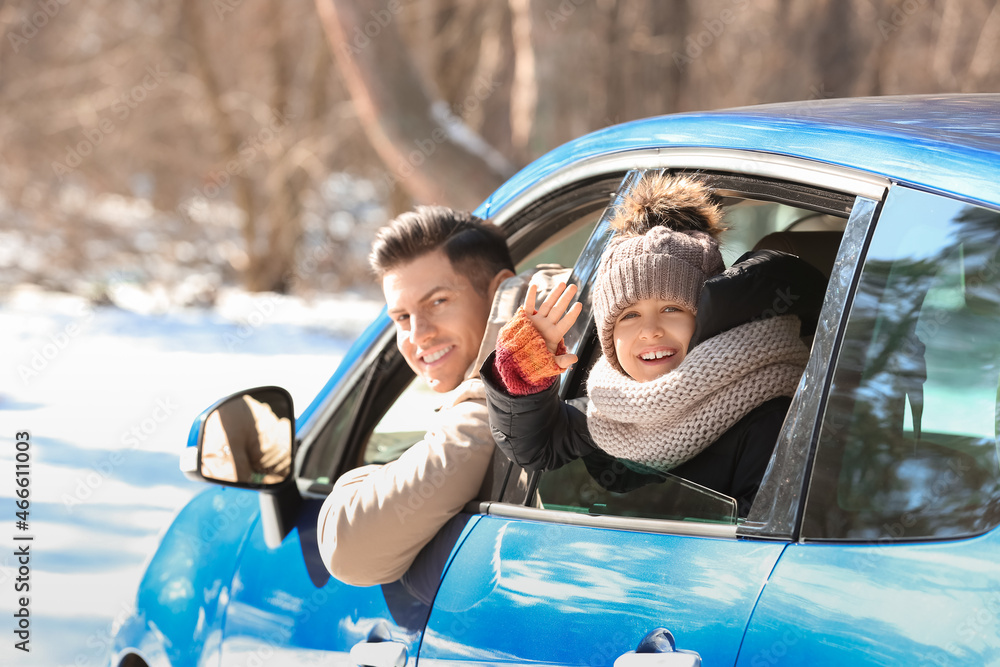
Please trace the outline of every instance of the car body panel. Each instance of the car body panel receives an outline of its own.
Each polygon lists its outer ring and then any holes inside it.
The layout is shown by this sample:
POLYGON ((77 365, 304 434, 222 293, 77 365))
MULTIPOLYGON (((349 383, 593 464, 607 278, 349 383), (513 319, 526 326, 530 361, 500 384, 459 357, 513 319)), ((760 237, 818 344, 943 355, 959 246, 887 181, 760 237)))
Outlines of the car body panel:
MULTIPOLYGON (((299 516, 297 525, 276 550, 267 546, 260 522, 255 526, 245 549, 256 557, 242 559, 233 581, 225 622, 220 667, 243 667, 255 656, 259 659, 270 654, 298 659, 316 653, 324 654, 327 660, 349 662, 350 648, 363 640, 380 621, 392 622, 393 616, 381 587, 353 587, 332 578, 320 559, 316 535, 316 520, 321 502, 307 500, 299 516), (286 566, 277 571, 270 566, 280 562, 286 566)), ((390 629, 394 638, 406 645, 410 655, 415 655, 428 609, 424 605, 405 605, 404 624, 393 623, 390 629)))
MULTIPOLYGON (((421 589, 422 580, 416 577, 379 586, 360 587, 348 585, 331 577, 322 562, 316 537, 317 519, 322 501, 306 500, 296 526, 275 550, 268 547, 260 521, 255 525, 244 550, 255 557, 242 559, 234 578, 224 625, 219 667, 245 667, 252 664, 337 664, 354 665, 350 649, 367 641, 374 634, 402 646, 411 661, 417 656, 434 591, 421 589)), ((479 517, 461 515, 449 524, 446 538, 461 543, 479 517)), ((429 561, 427 580, 435 583, 440 579, 442 566, 429 561)))
POLYGON ((137 615, 128 620, 116 637, 116 647, 120 654, 126 646, 137 649, 151 667, 162 663, 177 667, 216 664, 231 584, 244 543, 257 521, 259 514, 257 493, 245 490, 211 486, 191 500, 180 512, 162 539, 141 580, 136 603, 137 615))
POLYGON ((786 549, 760 599, 748 630, 738 665, 750 667, 779 664, 842 665, 954 664, 983 665, 1000 663, 1000 572, 996 558, 1000 544, 1000 531, 994 530, 982 536, 963 540, 914 544, 894 544, 888 539, 870 545, 792 544, 786 549))
POLYGON ((455 556, 439 589, 420 654, 423 664, 500 663, 556 665, 611 664, 620 655, 635 648, 644 635, 658 627, 667 627, 675 636, 678 648, 699 652, 705 664, 734 664, 755 601, 785 545, 779 543, 630 532, 487 516, 480 520, 455 556))

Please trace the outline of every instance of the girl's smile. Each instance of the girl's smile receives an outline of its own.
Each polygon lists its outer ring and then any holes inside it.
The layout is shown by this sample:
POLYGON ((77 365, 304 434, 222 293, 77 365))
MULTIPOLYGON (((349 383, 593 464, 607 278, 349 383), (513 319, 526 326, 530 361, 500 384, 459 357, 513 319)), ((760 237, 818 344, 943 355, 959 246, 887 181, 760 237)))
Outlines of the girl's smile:
POLYGON ((695 327, 695 316, 689 310, 672 301, 657 299, 643 299, 623 310, 615 323, 613 333, 615 349, 619 363, 628 375, 639 382, 646 382, 657 378, 675 369, 683 361, 695 327))

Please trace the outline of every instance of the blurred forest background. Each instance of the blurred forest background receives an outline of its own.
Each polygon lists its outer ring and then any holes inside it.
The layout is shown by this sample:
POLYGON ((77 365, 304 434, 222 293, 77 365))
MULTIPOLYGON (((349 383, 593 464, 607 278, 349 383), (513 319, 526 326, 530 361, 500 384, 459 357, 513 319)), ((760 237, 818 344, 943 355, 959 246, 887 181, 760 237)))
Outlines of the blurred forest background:
POLYGON ((305 295, 350 291, 376 295, 365 262, 372 235, 387 219, 419 202, 473 208, 519 167, 566 141, 602 127, 650 115, 783 101, 849 96, 1000 91, 1000 3, 996 0, 172 0, 9 0, 0 4, 0 153, 0 291, 22 282, 107 300, 122 283, 157 290, 169 303, 210 306, 222 286, 305 295))

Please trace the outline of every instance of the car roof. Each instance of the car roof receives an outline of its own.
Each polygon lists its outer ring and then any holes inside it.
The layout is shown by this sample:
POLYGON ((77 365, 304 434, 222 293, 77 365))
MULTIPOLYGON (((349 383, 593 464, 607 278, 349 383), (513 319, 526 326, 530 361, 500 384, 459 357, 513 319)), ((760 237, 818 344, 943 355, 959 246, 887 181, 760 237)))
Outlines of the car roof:
POLYGON ((480 210, 485 215, 500 208, 528 186, 573 164, 626 152, 673 147, 731 149, 794 157, 850 168, 986 204, 1000 205, 1000 94, 926 95, 813 100, 659 116, 608 127, 569 142, 533 162, 503 185, 480 210))

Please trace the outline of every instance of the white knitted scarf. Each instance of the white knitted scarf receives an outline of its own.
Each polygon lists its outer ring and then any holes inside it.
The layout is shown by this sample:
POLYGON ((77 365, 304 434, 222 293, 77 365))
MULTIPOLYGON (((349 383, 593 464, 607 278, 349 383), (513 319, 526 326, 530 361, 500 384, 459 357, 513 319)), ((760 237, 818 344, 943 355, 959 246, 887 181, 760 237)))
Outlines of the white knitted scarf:
POLYGON ((671 372, 643 384, 614 369, 602 354, 588 377, 589 406, 587 413, 588 427, 595 444, 610 455, 662 471, 670 470, 700 453, 756 407, 773 398, 793 395, 803 372, 809 351, 799 338, 800 321, 795 316, 787 315, 747 323, 717 335, 701 343, 671 372))

